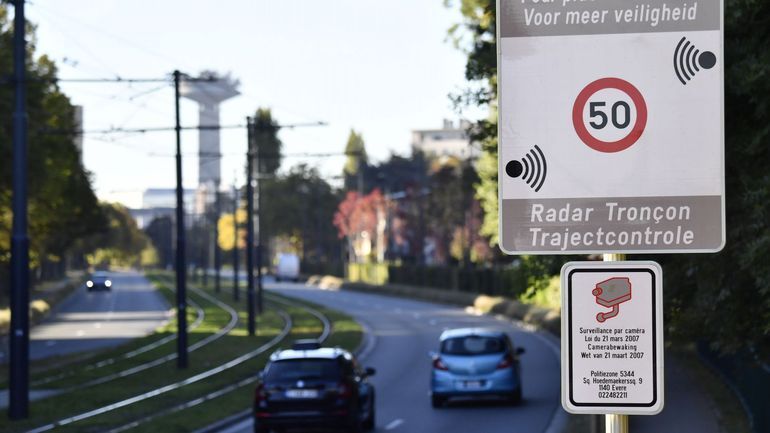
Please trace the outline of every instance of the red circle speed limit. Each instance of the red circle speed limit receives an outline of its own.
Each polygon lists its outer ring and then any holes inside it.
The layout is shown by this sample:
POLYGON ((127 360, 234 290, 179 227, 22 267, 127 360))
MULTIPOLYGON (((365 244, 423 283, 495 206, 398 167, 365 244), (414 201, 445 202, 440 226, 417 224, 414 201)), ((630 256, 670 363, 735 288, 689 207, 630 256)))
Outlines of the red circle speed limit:
POLYGON ((608 153, 620 152, 632 146, 641 136, 646 126, 647 120, 647 108, 645 100, 637 88, 627 81, 617 78, 608 77, 597 80, 587 85, 579 94, 574 103, 572 113, 573 124, 578 137, 588 146, 597 151, 608 153), (591 98, 595 95, 607 89, 614 89, 623 93, 627 97, 619 98, 591 98), (615 134, 616 138, 608 140, 599 138, 608 131, 615 134), (637 113, 632 125, 633 112, 637 113), (587 107, 588 116, 584 116, 587 107))

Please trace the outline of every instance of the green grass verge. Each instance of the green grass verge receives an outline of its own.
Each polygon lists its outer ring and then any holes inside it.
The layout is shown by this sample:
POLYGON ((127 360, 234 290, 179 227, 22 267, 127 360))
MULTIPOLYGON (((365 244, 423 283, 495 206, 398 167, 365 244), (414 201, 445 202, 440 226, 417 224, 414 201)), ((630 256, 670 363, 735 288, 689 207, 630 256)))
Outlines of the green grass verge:
MULTIPOLYGON (((138 432, 143 431, 188 432, 205 426, 251 407, 253 399, 253 385, 247 385, 227 394, 199 405, 158 419, 130 430, 138 432)), ((363 338, 363 331, 360 325, 348 315, 311 303, 293 298, 288 298, 272 294, 270 295, 313 308, 326 316, 332 324, 332 333, 323 345, 340 347, 351 351, 355 350, 361 345, 363 338)), ((312 338, 318 336, 321 330, 320 323, 313 317, 308 320, 308 313, 303 313, 305 319, 300 323, 296 323, 294 331, 282 346, 286 347, 294 340, 300 338, 312 338)), ((262 369, 269 356, 275 350, 271 350, 254 360, 257 367, 250 374, 262 369)), ((224 385, 237 382, 234 380, 224 385)), ((297 321, 293 313, 292 318, 297 321)), ((230 294, 224 296, 230 297, 230 294)))

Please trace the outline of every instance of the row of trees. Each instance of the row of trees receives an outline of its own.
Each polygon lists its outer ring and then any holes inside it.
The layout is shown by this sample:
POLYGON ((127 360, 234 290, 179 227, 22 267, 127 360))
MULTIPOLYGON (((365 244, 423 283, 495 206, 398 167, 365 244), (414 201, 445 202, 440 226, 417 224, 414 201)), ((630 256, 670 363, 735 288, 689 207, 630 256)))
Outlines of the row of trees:
MULTIPOLYGON (((770 3, 756 0, 727 0, 725 6, 725 68, 727 245, 719 254, 696 255, 687 254, 652 257, 664 265, 666 275, 665 300, 667 326, 673 337, 708 341, 714 349, 730 352, 747 347, 762 351, 766 360, 770 353, 770 257, 770 178, 766 165, 770 158, 770 49, 770 3)), ((456 42, 467 53, 466 78, 471 84, 468 90, 452 97, 457 105, 489 107, 489 117, 473 127, 474 139, 483 145, 483 153, 476 166, 479 177, 475 194, 484 209, 484 221, 481 233, 497 245, 497 109, 496 105, 497 81, 495 35, 495 0, 444 0, 447 6, 460 8, 464 21, 449 30, 456 42)), ((534 262, 542 262, 542 270, 555 271, 562 259, 544 256, 528 258, 534 262)))
MULTIPOLYGON (((56 83, 57 69, 53 61, 44 55, 36 57, 33 31, 32 42, 28 44, 27 81, 28 147, 28 190, 30 261, 34 279, 53 278, 61 275, 68 266, 86 267, 89 261, 108 262, 114 261, 129 262, 137 261, 146 245, 146 240, 122 206, 99 203, 91 185, 91 175, 82 165, 80 151, 74 142, 80 126, 75 124, 75 108, 56 83)), ((7 287, 10 255, 12 180, 12 147, 14 96, 12 48, 13 33, 7 5, 0 5, 0 90, 0 287, 7 287)), ((0 290, 0 302, 7 294, 7 290, 0 290)))
POLYGON ((415 148, 409 157, 392 154, 389 159, 374 165, 367 160, 364 140, 360 133, 351 131, 346 148, 348 159, 343 171, 345 196, 336 213, 334 221, 340 237, 347 240, 348 257, 353 261, 363 262, 384 260, 423 264, 479 263, 492 260, 495 255, 488 242, 479 232, 482 221, 482 210, 479 201, 474 196, 474 185, 480 180, 472 161, 456 156, 426 155, 415 148))

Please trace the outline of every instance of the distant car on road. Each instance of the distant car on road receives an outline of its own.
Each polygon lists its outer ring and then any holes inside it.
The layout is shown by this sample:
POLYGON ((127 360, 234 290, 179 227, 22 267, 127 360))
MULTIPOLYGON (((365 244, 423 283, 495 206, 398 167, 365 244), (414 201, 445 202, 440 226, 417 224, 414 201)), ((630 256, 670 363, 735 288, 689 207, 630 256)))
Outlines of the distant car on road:
POLYGON ((254 409, 254 433, 267 433, 273 429, 318 428, 333 428, 355 433, 372 430, 375 425, 375 389, 366 379, 376 373, 372 368, 362 369, 351 353, 338 348, 322 348, 317 341, 300 340, 289 350, 278 351, 272 354, 267 365, 260 375, 255 392, 254 409))
POLYGON ((300 262, 299 258, 296 254, 282 253, 278 255, 275 275, 276 281, 288 280, 295 281, 299 281, 300 262))
POLYGON ((522 387, 519 360, 519 355, 524 353, 524 348, 515 348, 507 334, 501 331, 483 328, 463 328, 444 331, 440 337, 439 353, 432 353, 431 390, 431 401, 434 408, 442 407, 451 397, 482 397, 495 396, 504 398, 517 405, 522 399, 522 387))
POLYGON ((96 272, 91 275, 91 277, 87 280, 86 284, 88 291, 99 290, 110 290, 112 286, 112 282, 109 278, 107 274, 103 272, 96 272))

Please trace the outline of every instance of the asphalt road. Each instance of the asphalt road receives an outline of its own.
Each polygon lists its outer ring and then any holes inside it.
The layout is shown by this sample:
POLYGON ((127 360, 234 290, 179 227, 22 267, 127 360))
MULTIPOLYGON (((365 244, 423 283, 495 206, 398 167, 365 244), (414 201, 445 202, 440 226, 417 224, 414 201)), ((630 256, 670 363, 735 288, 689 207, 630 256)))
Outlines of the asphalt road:
MULTIPOLYGON (((327 291, 296 284, 268 284, 270 289, 284 294, 312 301, 350 314, 370 329, 374 344, 360 358, 363 365, 377 368, 377 374, 371 379, 376 388, 377 431, 436 433, 499 432, 514 431, 536 433, 547 431, 556 414, 563 414, 559 401, 560 381, 558 342, 551 336, 527 330, 509 321, 470 314, 459 308, 384 296, 342 291, 327 291), (468 326, 491 326, 507 331, 515 344, 526 349, 526 353, 521 356, 524 397, 522 405, 513 407, 500 402, 457 402, 440 409, 432 409, 428 392, 430 365, 429 351, 437 350, 438 338, 443 329, 468 326)), ((252 421, 248 420, 223 431, 230 433, 252 432, 252 421)), ((564 418, 557 417, 557 423, 564 418)))
POLYGON ((57 306, 52 314, 42 323, 32 329, 30 336, 30 357, 34 360, 59 355, 78 353, 117 345, 148 334, 168 320, 169 306, 147 279, 137 272, 108 272, 113 283, 112 290, 88 292, 85 286, 80 287, 64 301, 57 306))

